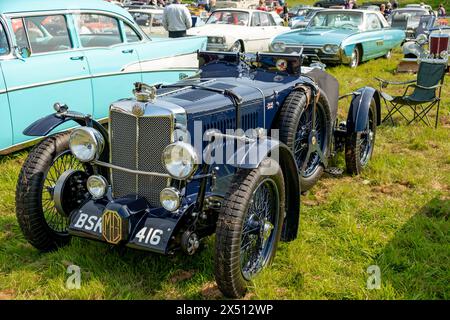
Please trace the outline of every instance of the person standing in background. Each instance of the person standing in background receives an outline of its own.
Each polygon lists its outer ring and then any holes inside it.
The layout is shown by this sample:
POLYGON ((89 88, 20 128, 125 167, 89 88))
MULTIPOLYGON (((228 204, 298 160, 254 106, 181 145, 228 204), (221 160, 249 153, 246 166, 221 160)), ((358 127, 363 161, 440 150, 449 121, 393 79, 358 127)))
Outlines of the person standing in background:
POLYGON ((266 11, 268 11, 268 9, 266 5, 264 0, 259 0, 258 8, 257 6, 256 8, 257 10, 266 11))
POLYGON ((191 15, 187 7, 181 4, 181 0, 174 0, 173 3, 165 7, 162 22, 164 27, 169 33, 169 37, 171 38, 186 37, 186 31, 192 27, 192 20, 191 15))
POLYGON ((399 4, 397 0, 393 0, 392 5, 392 7, 394 10, 398 8, 399 6, 399 4))
POLYGON ((386 19, 387 19, 392 12, 392 6, 390 2, 389 1, 386 5, 385 13, 384 15, 386 19))
POLYGON ((203 6, 206 11, 209 11, 210 9, 210 0, 198 0, 197 2, 197 6, 203 6))
POLYGON ((210 0, 210 4, 208 12, 212 12, 216 10, 216 0, 210 0))
POLYGON ((438 10, 438 17, 441 17, 446 16, 446 11, 443 5, 444 4, 440 4, 438 10))

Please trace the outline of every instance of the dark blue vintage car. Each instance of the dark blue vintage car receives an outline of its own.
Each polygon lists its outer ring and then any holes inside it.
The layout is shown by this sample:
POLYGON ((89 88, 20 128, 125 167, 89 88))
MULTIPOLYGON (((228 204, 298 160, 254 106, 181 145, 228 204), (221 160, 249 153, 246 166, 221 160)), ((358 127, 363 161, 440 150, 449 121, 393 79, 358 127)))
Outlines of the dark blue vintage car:
POLYGON ((79 128, 47 137, 31 151, 23 166, 18 182, 16 200, 18 222, 27 240, 39 250, 48 251, 67 244, 72 235, 163 254, 171 254, 180 250, 191 256, 196 252, 202 239, 216 232, 215 274, 218 286, 227 297, 238 297, 244 294, 248 284, 274 257, 279 240, 290 241, 297 237, 300 211, 300 193, 310 188, 328 167, 328 159, 344 147, 348 172, 357 174, 366 166, 372 154, 376 129, 380 118, 379 92, 367 86, 348 95, 351 103, 347 121, 337 122, 338 84, 335 78, 320 69, 301 68, 301 55, 199 52, 200 72, 198 76, 170 85, 149 86, 142 83, 135 83, 134 98, 116 101, 109 108, 109 132, 89 116, 71 111, 62 103, 55 104, 56 113, 39 120, 25 130, 25 135, 44 136, 68 120, 81 124, 79 128))

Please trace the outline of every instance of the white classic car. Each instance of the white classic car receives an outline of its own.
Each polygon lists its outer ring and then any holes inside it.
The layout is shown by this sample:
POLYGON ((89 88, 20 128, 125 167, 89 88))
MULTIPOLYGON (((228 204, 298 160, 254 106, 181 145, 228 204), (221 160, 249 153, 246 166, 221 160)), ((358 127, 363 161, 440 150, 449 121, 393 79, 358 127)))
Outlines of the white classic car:
POLYGON ((216 8, 239 8, 246 9, 250 7, 251 6, 257 6, 259 2, 259 0, 217 0, 216 3, 216 8))
POLYGON ((271 38, 282 33, 289 31, 290 28, 277 25, 272 15, 268 12, 258 10, 242 9, 221 9, 213 12, 208 19, 204 26, 193 28, 187 31, 188 35, 199 35, 208 37, 207 50, 218 51, 249 52, 268 51, 271 38))

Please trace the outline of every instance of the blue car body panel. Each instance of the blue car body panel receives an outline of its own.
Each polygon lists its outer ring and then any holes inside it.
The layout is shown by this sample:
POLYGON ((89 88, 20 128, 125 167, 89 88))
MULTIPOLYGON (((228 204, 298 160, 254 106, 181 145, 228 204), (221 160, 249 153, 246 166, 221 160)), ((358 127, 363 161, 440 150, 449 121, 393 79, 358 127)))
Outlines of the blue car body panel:
MULTIPOLYGON (((206 49, 206 37, 191 37, 187 39, 149 39, 136 24, 129 13, 120 7, 101 0, 84 0, 78 1, 66 0, 52 1, 18 0, 18 1, 0 1, 1 24, 6 33, 8 50, 0 51, 0 155, 25 147, 33 140, 23 134, 23 130, 36 120, 45 116, 52 112, 54 102, 68 104, 72 110, 93 115, 94 119, 99 120, 108 118, 108 109, 111 101, 132 96, 131 90, 133 82, 160 83, 173 83, 186 76, 191 76, 199 70, 195 52, 206 49), (72 47, 65 50, 33 53, 33 49, 30 57, 21 59, 12 49, 18 44, 14 31, 17 31, 17 18, 36 16, 64 16, 72 47), (77 29, 75 16, 82 13, 105 15, 116 20, 120 34, 121 42, 113 45, 92 47, 83 47, 80 34, 77 29), (139 41, 131 39, 125 28, 133 30, 139 41)), ((74 122, 67 122, 57 130, 64 130, 74 126, 74 122)), ((45 37, 53 37, 44 33, 45 37)))

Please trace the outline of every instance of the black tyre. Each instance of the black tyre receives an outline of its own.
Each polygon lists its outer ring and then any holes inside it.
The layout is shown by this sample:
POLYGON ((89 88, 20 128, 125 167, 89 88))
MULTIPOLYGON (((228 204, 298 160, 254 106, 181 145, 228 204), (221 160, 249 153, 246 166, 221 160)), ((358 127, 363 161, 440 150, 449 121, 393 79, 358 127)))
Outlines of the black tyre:
POLYGON ((275 170, 275 174, 269 176, 263 174, 262 168, 251 170, 242 170, 237 173, 225 198, 225 202, 219 215, 216 231, 215 260, 215 277, 219 288, 224 295, 231 298, 243 297, 253 277, 257 275, 263 268, 270 264, 275 254, 280 237, 284 217, 285 199, 285 187, 282 173, 278 164, 272 160, 265 160, 264 166, 271 165, 275 170))
MULTIPOLYGON (((319 180, 323 173, 324 168, 320 160, 318 152, 312 152, 307 160, 306 158, 311 141, 312 123, 312 108, 307 106, 307 99, 305 93, 300 91, 293 91, 285 100, 281 109, 277 126, 279 129, 280 140, 286 144, 293 152, 299 169, 301 173, 300 179, 302 192, 309 190, 319 180)), ((316 142, 325 158, 327 158, 329 151, 328 144, 331 138, 331 122, 330 109, 328 103, 321 93, 317 106, 317 115, 315 129, 317 132, 316 142)))
POLYGON ((375 142, 377 117, 375 100, 372 99, 364 131, 353 133, 347 138, 345 148, 345 156, 347 172, 350 174, 358 175, 367 165, 372 156, 375 142))
POLYGON ((233 52, 244 52, 244 48, 240 40, 238 40, 231 46, 230 51, 233 52))
POLYGON ((392 55, 392 50, 389 50, 384 56, 385 59, 391 59, 392 55))
POLYGON ((352 68, 356 68, 360 63, 361 54, 360 47, 357 45, 356 45, 353 51, 350 59, 349 66, 352 68))
MULTIPOLYGON (((72 155, 68 146, 70 133, 62 133, 47 138, 33 148, 22 167, 19 177, 16 189, 16 215, 21 229, 28 242, 41 251, 50 251, 69 243, 70 239, 67 229, 69 222, 68 215, 61 214, 56 210, 53 195, 54 188, 57 181, 61 174, 68 170, 76 170, 85 171, 89 170, 72 155)), ((71 200, 77 200, 74 192, 71 200)))

